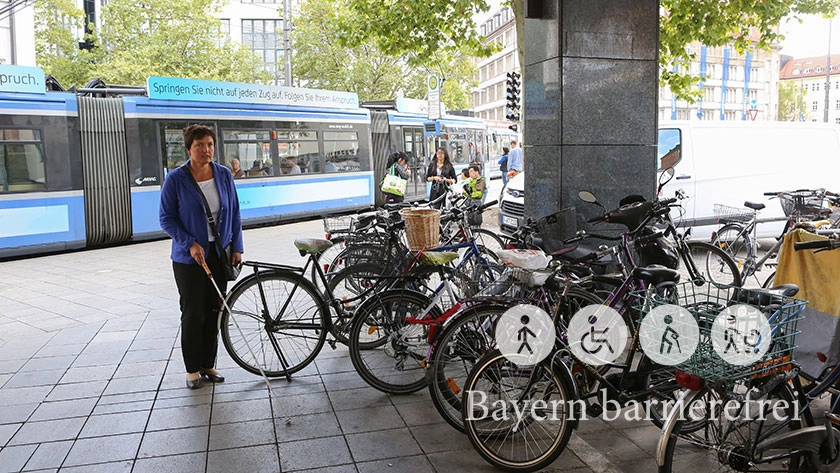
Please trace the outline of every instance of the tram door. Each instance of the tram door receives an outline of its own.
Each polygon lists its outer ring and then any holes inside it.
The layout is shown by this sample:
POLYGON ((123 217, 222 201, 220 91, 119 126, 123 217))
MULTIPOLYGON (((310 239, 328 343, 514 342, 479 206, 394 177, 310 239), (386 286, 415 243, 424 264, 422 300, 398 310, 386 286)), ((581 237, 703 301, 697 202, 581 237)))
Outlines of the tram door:
POLYGON ((427 194, 425 178, 425 174, 427 166, 426 156, 428 154, 424 148, 424 134, 422 126, 415 127, 406 126, 402 127, 404 150, 409 157, 410 176, 405 196, 406 200, 414 200, 418 198, 425 198, 427 194))

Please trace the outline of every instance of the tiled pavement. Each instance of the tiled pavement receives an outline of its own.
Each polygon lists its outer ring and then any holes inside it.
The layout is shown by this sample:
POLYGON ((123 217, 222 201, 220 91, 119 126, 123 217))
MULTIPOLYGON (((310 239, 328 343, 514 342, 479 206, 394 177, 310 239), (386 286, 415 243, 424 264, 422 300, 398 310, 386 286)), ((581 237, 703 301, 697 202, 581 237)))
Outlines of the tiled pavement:
MULTIPOLYGON (((333 473, 393 471, 410 472, 495 471, 473 451, 467 438, 441 421, 426 392, 403 396, 388 396, 368 387, 355 373, 345 350, 326 347, 316 362, 292 379, 272 381, 281 407, 292 416, 292 425, 286 425, 279 405, 271 403, 263 380, 235 366, 220 346, 219 367, 228 382, 191 391, 184 387, 184 370, 179 347, 177 297, 169 259, 169 241, 158 241, 0 263, 0 472, 32 471, 57 472, 263 472, 320 471, 333 473)), ((549 470, 573 473, 655 472, 652 456, 659 429, 641 422, 590 420, 581 424, 566 450, 549 470)), ((245 231, 246 259, 293 263, 302 261, 290 244, 295 237, 321 235, 320 221, 245 231)))

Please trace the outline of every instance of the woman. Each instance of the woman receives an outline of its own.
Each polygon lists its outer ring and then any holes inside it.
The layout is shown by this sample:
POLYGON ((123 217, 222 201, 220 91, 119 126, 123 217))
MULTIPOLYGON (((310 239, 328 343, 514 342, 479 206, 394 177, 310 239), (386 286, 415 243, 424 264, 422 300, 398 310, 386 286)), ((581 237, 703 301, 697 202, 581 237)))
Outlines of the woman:
POLYGON ((186 384, 189 389, 198 389, 202 377, 213 383, 224 382, 224 377, 214 368, 218 344, 217 318, 220 302, 217 294, 203 268, 204 263, 210 268, 214 280, 222 292, 226 291, 227 282, 218 252, 205 210, 205 199, 215 220, 222 247, 232 244, 231 262, 237 266, 242 260, 243 244, 239 201, 231 173, 226 167, 213 162, 216 134, 212 128, 195 124, 184 129, 184 143, 190 160, 168 174, 163 186, 159 213, 161 226, 172 239, 171 255, 175 280, 180 294, 182 352, 187 373, 186 384))
POLYGON ((506 185, 509 179, 507 174, 508 170, 508 155, 510 151, 508 147, 502 147, 503 153, 501 157, 498 162, 500 166, 501 176, 502 174, 503 187, 506 185))
MULTIPOLYGON (((446 193, 448 185, 453 185, 456 181, 456 174, 448 153, 444 148, 441 147, 436 150, 436 159, 432 162, 427 170, 426 181, 432 183, 429 199, 431 203, 446 193)), ((440 209, 443 205, 443 199, 433 204, 434 208, 440 209)))
MULTIPOLYGON (((386 168, 386 174, 394 174, 403 179, 408 180, 409 174, 407 169, 408 157, 404 152, 395 152, 390 155, 386 168)), ((383 192, 386 204, 396 203, 400 203, 404 201, 404 196, 383 192)))

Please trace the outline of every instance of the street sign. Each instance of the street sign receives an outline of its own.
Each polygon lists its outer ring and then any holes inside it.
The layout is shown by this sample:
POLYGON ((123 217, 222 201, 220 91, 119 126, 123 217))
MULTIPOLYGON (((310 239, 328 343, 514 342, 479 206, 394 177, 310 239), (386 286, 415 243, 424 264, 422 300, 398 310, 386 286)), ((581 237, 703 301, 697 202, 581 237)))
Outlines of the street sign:
POLYGON ((435 74, 430 74, 428 78, 428 89, 427 96, 429 103, 428 118, 431 120, 435 120, 441 118, 440 107, 440 89, 442 81, 435 74))
POLYGON ((753 121, 755 121, 756 117, 757 117, 758 109, 754 108, 751 108, 749 111, 750 119, 753 121))

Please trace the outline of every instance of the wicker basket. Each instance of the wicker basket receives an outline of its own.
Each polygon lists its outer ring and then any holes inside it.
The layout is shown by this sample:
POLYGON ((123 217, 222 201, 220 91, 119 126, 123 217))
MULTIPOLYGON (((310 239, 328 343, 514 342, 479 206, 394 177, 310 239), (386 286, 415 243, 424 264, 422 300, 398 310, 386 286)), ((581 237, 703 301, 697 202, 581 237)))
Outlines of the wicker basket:
POLYGON ((413 251, 418 251, 433 248, 440 246, 440 211, 435 209, 420 209, 409 208, 400 210, 400 214, 405 222, 407 240, 409 248, 413 251))

